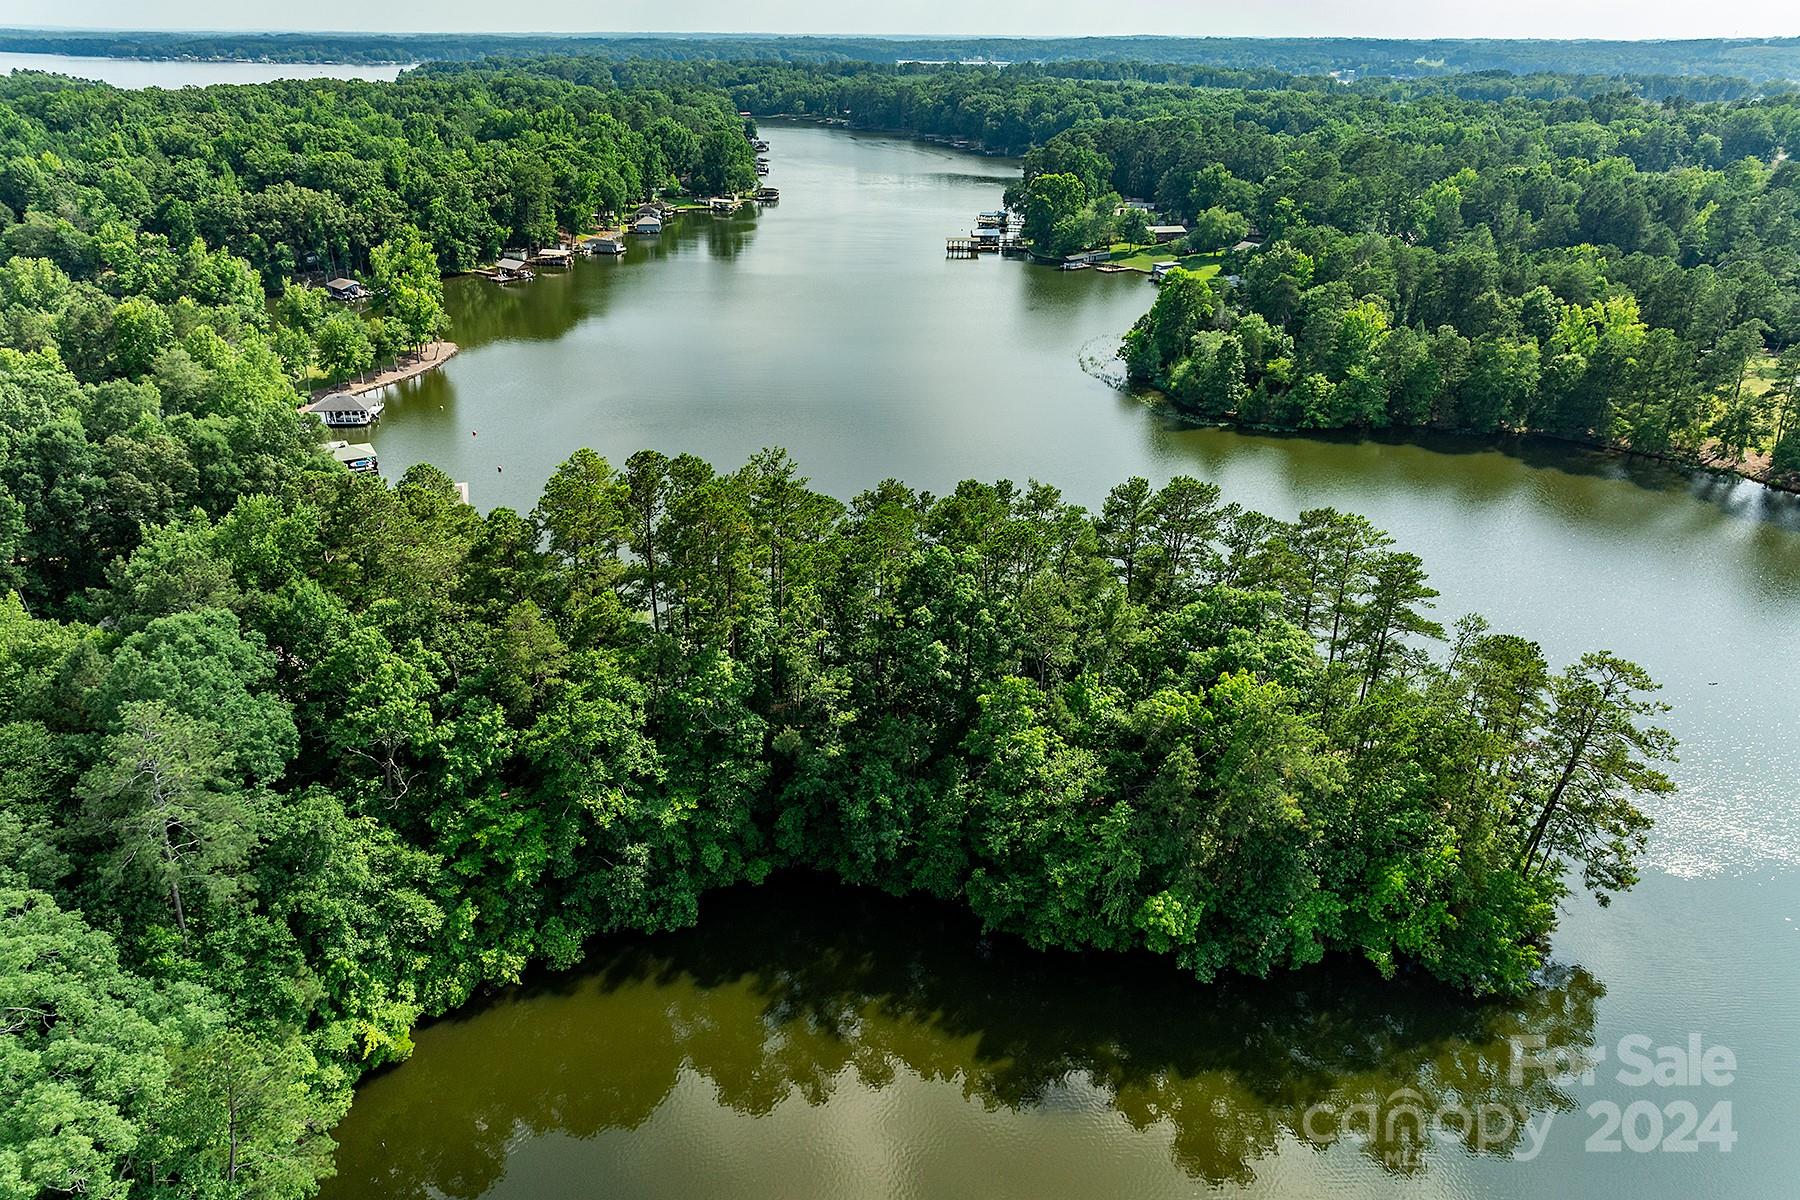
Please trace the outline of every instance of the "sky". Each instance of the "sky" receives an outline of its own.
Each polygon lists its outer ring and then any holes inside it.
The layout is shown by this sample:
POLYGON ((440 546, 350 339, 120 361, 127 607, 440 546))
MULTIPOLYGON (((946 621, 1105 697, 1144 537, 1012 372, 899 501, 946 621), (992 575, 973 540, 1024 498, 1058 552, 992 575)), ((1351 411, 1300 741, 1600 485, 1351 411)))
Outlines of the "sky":
POLYGON ((81 28, 263 30, 663 32, 726 31, 797 33, 995 34, 1059 36, 1123 34, 1292 36, 1665 38, 1800 35, 1800 4, 1793 0, 1735 0, 1723 5, 1682 0, 1364 0, 1103 0, 859 0, 606 0, 512 0, 309 0, 302 4, 264 0, 7 0, 0 4, 0 25, 81 28))

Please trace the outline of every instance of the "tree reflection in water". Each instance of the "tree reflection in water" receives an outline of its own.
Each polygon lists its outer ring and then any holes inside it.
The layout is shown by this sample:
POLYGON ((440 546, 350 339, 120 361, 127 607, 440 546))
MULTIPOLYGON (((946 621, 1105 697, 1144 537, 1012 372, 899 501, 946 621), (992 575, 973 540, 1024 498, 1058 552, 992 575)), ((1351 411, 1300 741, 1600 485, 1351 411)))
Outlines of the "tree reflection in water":
POLYGON ((1479 1154, 1511 1154, 1524 1119, 1574 1107, 1567 1090, 1540 1072, 1512 1073, 1515 1038, 1579 1055, 1590 1046, 1601 984, 1582 969, 1562 968, 1524 1000, 1478 1004, 1432 986, 1385 982, 1345 964, 1275 978, 1202 986, 1148 957, 1036 953, 1008 939, 986 937, 954 906, 892 898, 798 877, 711 896, 697 929, 595 945, 586 970, 517 987, 422 1031, 415 1059, 368 1082, 343 1128, 332 1197, 482 1196, 503 1176, 510 1149, 529 1137, 558 1132, 577 1138, 643 1126, 689 1070, 711 1082, 721 1106, 758 1117, 785 1103, 823 1104, 842 1088, 884 1089, 902 1073, 949 1083, 986 1108, 1027 1112, 1098 1101, 1140 1130, 1167 1122, 1178 1167, 1198 1181, 1247 1183, 1278 1146, 1338 1128, 1332 1115, 1307 1123, 1308 1111, 1349 1116, 1363 1151, 1392 1173, 1428 1172, 1435 1154, 1450 1153, 1425 1126, 1441 1108, 1505 1114, 1464 1148, 1479 1154))

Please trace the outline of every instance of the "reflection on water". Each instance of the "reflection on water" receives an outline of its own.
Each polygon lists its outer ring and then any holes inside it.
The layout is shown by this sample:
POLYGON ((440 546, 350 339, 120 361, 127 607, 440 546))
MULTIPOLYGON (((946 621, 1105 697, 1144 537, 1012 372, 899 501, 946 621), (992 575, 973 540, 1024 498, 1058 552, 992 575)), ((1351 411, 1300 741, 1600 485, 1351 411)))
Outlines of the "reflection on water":
POLYGON ((470 481, 477 505, 529 508, 554 465, 583 444, 618 462, 645 446, 736 466, 763 445, 786 445, 819 488, 846 498, 888 475, 940 493, 963 477, 1050 480, 1088 506, 1126 476, 1199 475, 1236 501, 1284 517, 1324 504, 1363 514, 1428 563, 1443 620, 1474 610, 1535 639, 1559 662, 1604 646, 1642 663, 1661 681, 1682 746, 1678 795, 1659 800, 1644 884, 1607 910, 1575 902, 1555 940, 1556 955, 1606 980, 1571 971, 1521 1007, 1485 1007, 1313 973, 1258 987, 1193 988, 1142 962, 1023 956, 1005 944, 975 949, 967 926, 917 905, 892 910, 848 894, 712 898, 696 932, 602 952, 603 974, 560 981, 423 1032, 418 1060, 372 1082, 346 1124, 340 1197, 424 1194, 836 1197, 1191 1196, 1211 1185, 1260 1196, 1511 1200, 1564 1195, 1655 1197, 1787 1195, 1800 1168, 1791 1032, 1800 967, 1800 500, 1747 483, 1548 442, 1331 440, 1191 427, 1087 372, 1154 296, 1137 277, 942 259, 942 240, 992 205, 1017 168, 928 146, 807 127, 769 128, 783 203, 754 215, 682 218, 659 239, 634 239, 624 262, 595 260, 517 290, 454 280, 448 294, 463 355, 398 388, 374 437, 389 475, 427 459, 470 481), (1310 1107, 1415 1090, 1423 1100, 1486 1097, 1546 1116, 1568 1099, 1544 1086, 1509 1092, 1496 1047, 1521 1030, 1574 1046, 1642 1034, 1681 1044, 1694 1032, 1734 1048, 1746 1068, 1731 1094, 1743 1140, 1730 1155, 1588 1154, 1586 1102, 1645 1099, 1601 1077, 1557 1123, 1541 1154, 1467 1153, 1402 1138, 1318 1148, 1304 1135, 1310 1107))
MULTIPOLYGON (((677 218, 679 231, 652 238, 628 237, 626 255, 577 259, 570 270, 542 269, 530 282, 498 285, 481 276, 462 276, 446 281, 446 303, 454 318, 453 337, 464 352, 504 341, 555 342, 583 323, 607 317, 618 303, 630 304, 628 290, 636 274, 667 269, 673 259, 697 255, 709 260, 732 259, 747 246, 756 233, 756 210, 747 207, 733 215, 689 214, 677 218)), ((433 392, 441 377, 403 394, 433 392)), ((667 322, 681 319, 680 312, 661 314, 667 322)), ((614 346, 613 353, 630 351, 630 346, 614 346)))
MULTIPOLYGON (((1166 1188, 1182 1180, 1252 1185, 1265 1160, 1293 1141, 1331 1142, 1339 1121, 1355 1132, 1329 1153, 1353 1158, 1340 1169, 1378 1175, 1426 1175, 1448 1155, 1510 1156, 1526 1119, 1575 1107, 1569 1090, 1536 1070, 1512 1075, 1514 1042, 1533 1039, 1580 1057, 1591 1044, 1600 984, 1582 969, 1562 969, 1525 1001, 1477 1005, 1434 988, 1385 983, 1349 968, 1311 971, 1270 983, 1202 987, 1152 958, 1037 954, 1006 938, 985 939, 958 910, 792 878, 711 896, 698 929, 597 947, 585 972, 540 981, 422 1031, 414 1060, 369 1082, 343 1129, 333 1198, 510 1195, 509 1162, 570 1180, 617 1179, 624 1144, 601 1135, 650 1130, 665 1111, 680 1109, 686 1137, 729 1139, 734 1122, 786 1115, 756 1133, 782 1162, 781 1140, 860 1136, 833 1120, 833 1110, 897 1095, 881 1109, 919 1157, 973 1155, 947 1165, 974 1181, 996 1166, 932 1125, 926 1091, 951 1092, 964 1108, 1009 1116, 1009 1135, 984 1152, 1024 1162, 1072 1136, 1094 1146, 1098 1161, 1128 1145, 1166 1188), (1439 1112, 1476 1114, 1462 1146, 1440 1142, 1421 1123, 1439 1112), (699 1081, 711 1088, 705 1106, 682 1102, 699 1081)), ((739 1180, 744 1192, 829 1196, 840 1177, 798 1170, 774 1179, 739 1180)), ((884 1193, 926 1167, 903 1158, 867 1184, 884 1193)), ((659 1177, 674 1188, 683 1169, 663 1160, 659 1177)))

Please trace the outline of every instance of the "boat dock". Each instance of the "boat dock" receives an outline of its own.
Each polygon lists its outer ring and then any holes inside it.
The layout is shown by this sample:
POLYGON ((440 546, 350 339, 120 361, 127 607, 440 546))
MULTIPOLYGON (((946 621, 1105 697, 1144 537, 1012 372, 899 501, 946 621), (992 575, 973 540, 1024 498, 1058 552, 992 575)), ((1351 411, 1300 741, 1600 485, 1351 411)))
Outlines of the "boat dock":
POLYGON ((982 254, 995 253, 1014 255, 1026 252, 1022 235, 1022 219, 1016 213, 1003 209, 977 213, 973 230, 965 235, 955 235, 946 239, 946 257, 956 259, 973 259, 982 254))
POLYGON ((985 254, 1004 254, 1010 256, 1026 252, 1021 239, 998 236, 983 236, 994 231, 981 231, 971 236, 951 236, 946 239, 946 257, 954 259, 973 259, 985 254))
POLYGON ((342 440, 326 442, 326 448, 335 460, 354 474, 378 475, 380 469, 377 455, 373 446, 368 443, 353 443, 342 440))

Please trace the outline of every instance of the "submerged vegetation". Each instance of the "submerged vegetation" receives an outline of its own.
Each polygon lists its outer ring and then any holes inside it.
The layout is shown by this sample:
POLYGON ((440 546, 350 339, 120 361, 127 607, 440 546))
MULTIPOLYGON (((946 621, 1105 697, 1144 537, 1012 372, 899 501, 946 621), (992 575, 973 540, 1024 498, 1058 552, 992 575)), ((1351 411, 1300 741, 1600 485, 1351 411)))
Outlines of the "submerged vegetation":
MULTIPOLYGON (((416 467, 396 486, 348 475, 321 452, 294 385, 332 354, 305 298, 266 303, 308 255, 371 261, 399 328, 430 322, 429 271, 638 195, 665 174, 736 170, 743 134, 724 95, 463 72, 389 85, 314 83, 135 95, 29 77, 6 82, 0 249, 0 1057, 0 1195, 307 1195, 329 1163, 329 1132, 362 1071, 406 1056, 413 1023, 540 963, 572 965, 596 933, 684 926, 707 891, 804 865, 884 891, 948 897, 1033 946, 1153 951, 1200 979, 1272 973, 1341 954, 1485 995, 1532 989, 1566 889, 1628 889, 1672 746, 1644 671, 1599 650, 1559 669, 1531 641, 1469 617, 1443 627, 1423 565, 1359 517, 1320 509, 1286 522, 1240 509, 1203 480, 1124 481, 1091 513, 1043 483, 965 483, 935 498, 888 479, 847 502, 814 491, 780 450, 732 470, 644 451, 618 467, 580 450, 552 476, 532 513, 475 511, 438 470, 416 467)), ((1166 365, 1192 352, 1211 292, 1178 276, 1144 336, 1166 365), (1194 328, 1168 317, 1186 294, 1194 328)))

